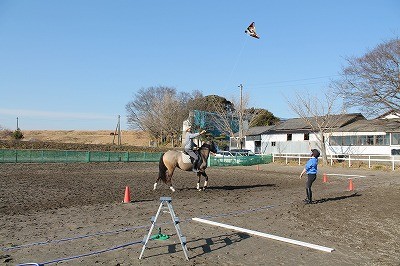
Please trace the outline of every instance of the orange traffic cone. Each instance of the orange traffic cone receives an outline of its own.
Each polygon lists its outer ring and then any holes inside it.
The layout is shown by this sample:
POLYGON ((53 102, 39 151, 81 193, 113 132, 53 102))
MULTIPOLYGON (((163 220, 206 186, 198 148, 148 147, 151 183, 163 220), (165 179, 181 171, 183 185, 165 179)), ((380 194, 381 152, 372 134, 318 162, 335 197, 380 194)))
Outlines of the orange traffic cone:
POLYGON ((328 182, 327 178, 327 174, 325 172, 323 175, 323 183, 324 183, 328 182))
POLYGON ((125 194, 123 203, 129 203, 131 202, 130 195, 130 189, 127 185, 125 189, 125 194))
POLYGON ((354 189, 353 182, 351 178, 349 178, 348 192, 349 191, 353 191, 354 189))

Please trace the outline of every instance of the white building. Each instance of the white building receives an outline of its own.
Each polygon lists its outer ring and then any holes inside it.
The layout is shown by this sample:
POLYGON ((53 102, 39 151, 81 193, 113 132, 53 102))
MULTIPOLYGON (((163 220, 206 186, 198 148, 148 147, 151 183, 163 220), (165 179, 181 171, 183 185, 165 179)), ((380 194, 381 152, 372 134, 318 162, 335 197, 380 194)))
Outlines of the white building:
MULTIPOLYGON (((338 154, 366 154, 389 155, 400 155, 400 119, 397 113, 390 112, 376 119, 368 120, 359 113, 354 114, 338 115, 330 118, 324 129, 324 139, 326 146, 327 155, 338 154)), ((268 154, 297 153, 305 153, 309 151, 309 147, 317 148, 319 144, 317 137, 318 132, 314 132, 301 118, 289 119, 275 126, 251 128, 246 134, 245 148, 251 150, 256 153, 268 154)))

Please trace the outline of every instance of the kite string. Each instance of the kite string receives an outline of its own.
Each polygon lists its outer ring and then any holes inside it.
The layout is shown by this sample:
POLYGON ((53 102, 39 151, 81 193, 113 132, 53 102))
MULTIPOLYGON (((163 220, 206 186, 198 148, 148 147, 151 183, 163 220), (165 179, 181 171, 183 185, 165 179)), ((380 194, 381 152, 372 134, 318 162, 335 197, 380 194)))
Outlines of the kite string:
POLYGON ((244 38, 244 39, 241 50, 239 52, 233 67, 230 73, 229 78, 227 81, 227 83, 225 87, 226 89, 228 86, 228 85, 230 82, 232 78, 234 71, 235 71, 239 61, 243 53, 243 52, 248 40, 248 38, 244 38))

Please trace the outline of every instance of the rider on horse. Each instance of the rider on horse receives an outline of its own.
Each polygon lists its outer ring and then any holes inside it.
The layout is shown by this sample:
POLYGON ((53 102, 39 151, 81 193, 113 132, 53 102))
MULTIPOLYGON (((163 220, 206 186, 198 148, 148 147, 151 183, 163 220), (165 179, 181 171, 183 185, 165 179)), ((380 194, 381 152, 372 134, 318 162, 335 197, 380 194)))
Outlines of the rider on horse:
POLYGON ((206 131, 207 130, 203 130, 199 133, 192 133, 191 130, 192 129, 190 125, 186 130, 185 140, 184 145, 184 149, 186 153, 194 159, 193 165, 193 169, 191 169, 195 172, 198 172, 197 165, 199 157, 198 154, 193 151, 193 148, 198 146, 194 143, 193 139, 200 135, 205 133, 206 131))

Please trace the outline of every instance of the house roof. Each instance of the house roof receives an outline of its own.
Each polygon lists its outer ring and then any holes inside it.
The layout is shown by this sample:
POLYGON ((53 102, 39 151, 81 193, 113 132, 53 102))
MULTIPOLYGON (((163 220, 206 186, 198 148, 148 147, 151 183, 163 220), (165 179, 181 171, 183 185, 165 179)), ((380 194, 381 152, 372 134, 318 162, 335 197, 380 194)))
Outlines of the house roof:
POLYGON ((345 132, 400 132, 400 119, 397 119, 394 118, 390 119, 381 119, 363 120, 359 120, 355 122, 345 126, 340 129, 340 131, 345 132))
POLYGON ((400 118, 400 111, 392 110, 390 111, 389 111, 383 114, 376 118, 379 119, 387 119, 400 118))
MULTIPOLYGON (((354 114, 332 115, 327 118, 322 116, 321 116, 315 118, 311 117, 306 119, 310 120, 314 124, 314 128, 317 128, 317 123, 316 118, 319 124, 323 124, 325 120, 326 122, 323 128, 340 128, 355 121, 360 120, 366 120, 362 114, 358 113, 354 113, 354 114)), ((275 126, 272 130, 275 132, 298 131, 309 131, 313 128, 308 124, 304 122, 304 119, 300 118, 292 118, 294 119, 289 119, 275 126)))
POLYGON ((271 126, 261 126, 249 128, 246 132, 245 135, 248 136, 260 135, 266 132, 275 126, 273 126, 273 125, 271 126))

